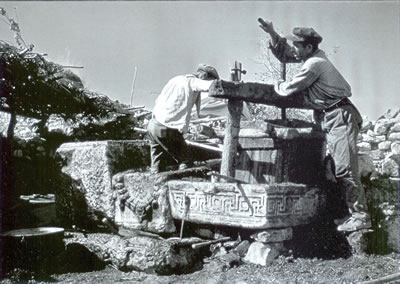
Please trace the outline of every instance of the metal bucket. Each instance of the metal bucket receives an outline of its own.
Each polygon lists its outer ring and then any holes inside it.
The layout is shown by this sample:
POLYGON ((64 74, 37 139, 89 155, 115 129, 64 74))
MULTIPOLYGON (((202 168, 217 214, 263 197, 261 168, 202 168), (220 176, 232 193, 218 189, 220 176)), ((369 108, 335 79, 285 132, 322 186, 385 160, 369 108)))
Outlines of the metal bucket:
POLYGON ((42 194, 33 194, 31 195, 21 195, 20 198, 23 206, 19 213, 20 225, 19 227, 35 227, 52 226, 57 225, 56 216, 56 211, 55 194, 40 195, 42 194))
POLYGON ((57 227, 40 227, 36 228, 28 228, 9 231, 1 235, 1 247, 3 258, 3 275, 15 268, 25 269, 33 272, 42 271, 48 272, 55 271, 58 262, 57 258, 64 249, 63 236, 64 238, 64 229, 57 227))

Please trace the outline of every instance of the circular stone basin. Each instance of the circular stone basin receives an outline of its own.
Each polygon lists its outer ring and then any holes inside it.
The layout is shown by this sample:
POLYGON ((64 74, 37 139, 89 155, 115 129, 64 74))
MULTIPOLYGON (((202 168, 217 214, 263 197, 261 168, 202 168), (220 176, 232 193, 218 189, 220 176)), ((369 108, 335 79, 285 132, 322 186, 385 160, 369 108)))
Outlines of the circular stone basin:
POLYGON ((3 234, 4 237, 32 237, 39 236, 52 235, 61 234, 65 231, 64 230, 63 228, 55 227, 41 227, 37 228, 33 228, 21 229, 9 231, 3 234))

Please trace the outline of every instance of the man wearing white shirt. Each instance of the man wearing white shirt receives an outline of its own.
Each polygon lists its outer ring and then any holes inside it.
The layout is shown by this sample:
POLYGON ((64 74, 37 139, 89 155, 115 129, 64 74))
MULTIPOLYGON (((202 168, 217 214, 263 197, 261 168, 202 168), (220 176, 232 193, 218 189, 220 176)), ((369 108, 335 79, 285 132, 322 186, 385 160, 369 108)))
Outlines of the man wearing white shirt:
POLYGON ((152 118, 149 123, 147 128, 149 137, 151 142, 151 173, 158 173, 167 169, 166 167, 179 163, 179 169, 185 169, 191 161, 190 154, 183 135, 188 131, 192 108, 195 104, 199 116, 200 106, 200 92, 208 92, 213 80, 219 79, 219 75, 215 68, 204 64, 200 64, 197 69, 197 73, 177 76, 168 81, 162 90, 155 103, 152 118))

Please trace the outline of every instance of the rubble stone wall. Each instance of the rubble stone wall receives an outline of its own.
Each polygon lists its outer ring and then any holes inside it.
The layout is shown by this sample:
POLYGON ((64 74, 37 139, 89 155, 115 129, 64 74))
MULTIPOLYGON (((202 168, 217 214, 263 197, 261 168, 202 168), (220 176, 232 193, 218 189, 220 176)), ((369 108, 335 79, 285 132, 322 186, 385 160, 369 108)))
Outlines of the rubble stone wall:
POLYGON ((360 170, 364 187, 366 191, 369 209, 371 215, 373 227, 375 231, 370 241, 371 251, 378 251, 381 253, 393 251, 400 251, 400 210, 399 206, 400 180, 400 107, 395 110, 389 110, 375 121, 371 121, 365 118, 358 139, 358 144, 360 159, 360 170))
POLYGON ((399 167, 400 159, 400 108, 394 111, 390 110, 387 113, 380 117, 375 121, 371 121, 365 118, 364 119, 363 125, 358 138, 358 145, 360 154, 365 154, 369 156, 375 167, 376 173, 395 179, 400 178, 400 165, 399 167))

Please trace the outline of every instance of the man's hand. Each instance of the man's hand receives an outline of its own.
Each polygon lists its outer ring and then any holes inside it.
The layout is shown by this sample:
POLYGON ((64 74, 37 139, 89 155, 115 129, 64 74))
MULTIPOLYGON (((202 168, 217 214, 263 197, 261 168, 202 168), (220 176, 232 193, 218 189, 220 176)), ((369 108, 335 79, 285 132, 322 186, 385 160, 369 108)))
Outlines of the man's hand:
POLYGON ((266 33, 270 34, 274 34, 275 32, 272 22, 268 21, 264 21, 262 18, 258 18, 258 22, 260 23, 259 27, 265 31, 266 33))

